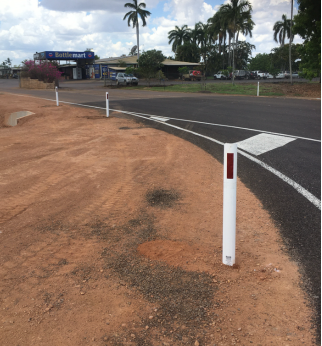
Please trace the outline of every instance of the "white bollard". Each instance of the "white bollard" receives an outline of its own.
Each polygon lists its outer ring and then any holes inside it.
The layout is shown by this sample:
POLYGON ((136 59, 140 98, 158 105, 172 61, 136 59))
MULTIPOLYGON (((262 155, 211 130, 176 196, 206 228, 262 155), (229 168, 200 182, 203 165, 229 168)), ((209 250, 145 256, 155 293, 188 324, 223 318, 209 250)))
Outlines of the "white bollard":
POLYGON ((108 92, 106 92, 106 117, 109 117, 109 103, 108 92))
POLYGON ((224 176, 223 199, 223 233, 222 260, 223 264, 231 266, 235 265, 236 229, 236 196, 237 174, 237 143, 224 143, 224 176))
POLYGON ((57 85, 55 88, 56 96, 56 105, 59 106, 58 90, 58 89, 57 85))
POLYGON ((257 92, 257 96, 259 96, 259 81, 258 83, 257 92))

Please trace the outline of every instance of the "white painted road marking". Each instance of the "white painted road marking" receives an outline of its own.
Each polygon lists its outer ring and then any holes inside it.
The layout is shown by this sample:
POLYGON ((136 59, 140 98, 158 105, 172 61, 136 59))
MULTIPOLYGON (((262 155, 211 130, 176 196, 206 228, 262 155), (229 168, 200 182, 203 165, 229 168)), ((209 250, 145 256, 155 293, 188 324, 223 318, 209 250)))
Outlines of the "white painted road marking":
MULTIPOLYGON (((308 191, 294 181, 275 169, 252 156, 242 151, 238 150, 240 154, 246 157, 272 173, 294 188, 294 189, 308 200, 314 205, 321 210, 321 201, 308 191)), ((151 119, 151 114, 149 119, 139 114, 142 113, 137 113, 118 110, 111 109, 113 111, 133 115, 141 118, 158 122, 163 124, 192 134, 209 140, 218 144, 223 145, 225 144, 213 138, 206 136, 200 134, 180 127, 163 122, 161 122, 155 119, 151 119)), ((64 101, 60 101, 63 103, 72 104, 85 107, 101 109, 105 110, 107 108, 86 105, 64 101)), ((12 93, 8 93, 11 94, 26 97, 37 98, 52 101, 56 100, 50 99, 46 99, 38 97, 12 93)), ((295 138, 311 140, 320 142, 320 140, 316 140, 307 138, 285 135, 287 136, 295 138)), ((266 131, 251 130, 251 131, 264 132, 266 131)), ((234 127, 237 128, 244 129, 239 127, 234 127)), ((215 125, 210 123, 209 125, 215 125)), ((227 127, 233 127, 232 125, 227 127)), ((194 122, 193 120, 189 122, 194 122)), ((218 126, 223 126, 222 124, 218 126)))
POLYGON ((168 121, 169 119, 170 118, 159 116, 152 116, 149 118, 157 120, 164 122, 168 121))
POLYGON ((318 208, 321 210, 321 201, 308 191, 297 183, 280 172, 268 165, 254 157, 246 153, 239 150, 238 149, 239 154, 240 154, 246 157, 269 171, 274 174, 285 182, 291 186, 298 192, 302 195, 318 208))
POLYGON ((265 133, 262 133, 255 136, 249 138, 245 140, 238 142, 238 148, 242 149, 252 154, 257 156, 264 153, 272 150, 282 146, 295 140, 295 138, 274 135, 265 133))

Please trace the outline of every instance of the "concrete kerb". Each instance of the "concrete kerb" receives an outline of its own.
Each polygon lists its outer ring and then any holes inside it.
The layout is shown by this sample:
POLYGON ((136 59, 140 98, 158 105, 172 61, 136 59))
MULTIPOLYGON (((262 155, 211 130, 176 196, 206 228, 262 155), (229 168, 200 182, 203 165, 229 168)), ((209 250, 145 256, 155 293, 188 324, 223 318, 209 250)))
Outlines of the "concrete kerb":
POLYGON ((17 124, 18 119, 34 114, 36 114, 35 113, 28 111, 18 111, 20 112, 11 113, 7 119, 5 119, 5 125, 10 126, 16 126, 17 124))

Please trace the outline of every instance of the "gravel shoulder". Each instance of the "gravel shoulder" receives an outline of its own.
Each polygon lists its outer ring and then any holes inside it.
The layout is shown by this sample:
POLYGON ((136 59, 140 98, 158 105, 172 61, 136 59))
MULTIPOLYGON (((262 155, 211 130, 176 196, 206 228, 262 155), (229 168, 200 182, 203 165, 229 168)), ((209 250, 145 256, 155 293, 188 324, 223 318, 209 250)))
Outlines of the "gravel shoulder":
POLYGON ((222 221, 222 165, 201 149, 184 140, 133 121, 119 118, 116 113, 107 119, 103 112, 64 105, 57 107, 50 101, 1 93, 0 98, 0 195, 5 197, 0 200, 0 344, 5 346, 20 345, 199 345, 314 345, 314 329, 311 324, 312 311, 303 289, 297 263, 291 262, 286 254, 278 229, 255 196, 238 180, 236 264, 233 268, 221 265, 222 221), (5 127, 5 118, 13 112, 22 110, 36 113, 19 120, 17 127, 5 127))

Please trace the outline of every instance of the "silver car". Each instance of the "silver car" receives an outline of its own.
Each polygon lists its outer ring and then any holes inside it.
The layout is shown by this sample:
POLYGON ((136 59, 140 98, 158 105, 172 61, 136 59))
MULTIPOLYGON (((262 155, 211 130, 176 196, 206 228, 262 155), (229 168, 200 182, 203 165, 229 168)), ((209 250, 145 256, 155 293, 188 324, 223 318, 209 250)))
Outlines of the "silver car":
POLYGON ((127 85, 131 84, 134 85, 138 85, 139 79, 134 76, 133 74, 119 73, 118 73, 116 77, 116 83, 117 85, 121 84, 125 84, 127 85))
POLYGON ((279 79, 284 79, 285 77, 285 73, 281 72, 282 73, 277 74, 276 78, 279 79))

